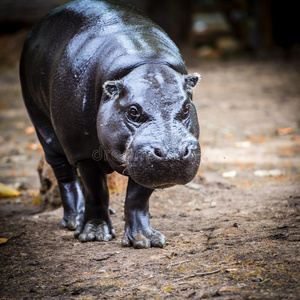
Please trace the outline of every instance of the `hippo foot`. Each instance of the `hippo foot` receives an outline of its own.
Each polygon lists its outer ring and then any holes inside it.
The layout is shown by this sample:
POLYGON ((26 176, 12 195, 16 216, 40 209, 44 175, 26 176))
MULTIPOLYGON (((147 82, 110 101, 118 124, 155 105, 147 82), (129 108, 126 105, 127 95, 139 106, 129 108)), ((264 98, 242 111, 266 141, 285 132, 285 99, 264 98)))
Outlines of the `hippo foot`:
POLYGON ((126 230, 121 242, 122 247, 128 247, 132 246, 135 248, 140 249, 152 247, 158 247, 162 248, 165 244, 165 236, 151 227, 146 230, 137 231, 133 232, 128 228, 126 230))
POLYGON ((81 228, 78 227, 75 233, 74 234, 75 238, 82 242, 99 241, 108 241, 114 238, 115 236, 115 231, 112 225, 105 221, 97 219, 94 219, 89 221, 81 228))
POLYGON ((68 216, 64 216, 61 223, 63 227, 64 227, 72 231, 76 230, 82 222, 84 217, 84 214, 82 213, 77 213, 79 214, 68 216))

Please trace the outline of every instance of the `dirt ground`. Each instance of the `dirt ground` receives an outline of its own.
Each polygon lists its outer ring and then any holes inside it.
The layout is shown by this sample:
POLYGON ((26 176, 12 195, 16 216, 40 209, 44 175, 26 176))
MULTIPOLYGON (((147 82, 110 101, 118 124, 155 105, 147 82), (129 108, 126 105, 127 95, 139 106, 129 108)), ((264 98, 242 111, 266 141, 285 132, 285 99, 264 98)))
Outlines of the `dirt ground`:
POLYGON ((73 233, 61 227, 62 209, 43 211, 39 199, 39 181, 36 169, 42 152, 23 106, 16 64, 0 68, 0 182, 20 191, 20 197, 0 199, 0 265, 0 299, 106 299, 121 298, 154 299, 213 299, 300 299, 299 276, 300 220, 300 63, 296 60, 257 60, 246 58, 229 60, 187 60, 189 72, 198 72, 203 76, 194 96, 201 128, 202 164, 198 174, 191 184, 155 191, 151 199, 151 225, 166 236, 167 242, 165 247, 142 250, 121 247, 120 241, 124 231, 123 211, 124 193, 117 193, 111 200, 111 206, 117 212, 111 217, 117 233, 117 238, 110 242, 81 243, 73 238, 73 233))

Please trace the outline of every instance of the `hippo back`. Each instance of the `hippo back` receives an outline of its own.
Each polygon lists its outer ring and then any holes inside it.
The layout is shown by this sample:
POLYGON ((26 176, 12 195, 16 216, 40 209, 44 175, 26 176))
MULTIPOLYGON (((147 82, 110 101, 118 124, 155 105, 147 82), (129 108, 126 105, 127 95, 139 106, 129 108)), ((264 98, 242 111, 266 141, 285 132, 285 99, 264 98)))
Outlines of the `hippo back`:
MULTIPOLYGON (((25 43, 22 55, 20 69, 22 86, 25 103, 38 132, 42 136, 56 135, 61 147, 52 150, 60 152, 62 148, 70 163, 74 164, 79 160, 91 157, 93 151, 99 149, 100 145, 97 137, 96 118, 102 92, 102 86, 105 81, 119 79, 126 75, 136 67, 147 63, 166 65, 182 74, 187 74, 186 69, 178 49, 161 28, 128 4, 115 0, 100 1, 92 0, 75 0, 52 11, 39 22, 29 34, 25 43)), ((51 148, 56 147, 54 142, 51 148)))

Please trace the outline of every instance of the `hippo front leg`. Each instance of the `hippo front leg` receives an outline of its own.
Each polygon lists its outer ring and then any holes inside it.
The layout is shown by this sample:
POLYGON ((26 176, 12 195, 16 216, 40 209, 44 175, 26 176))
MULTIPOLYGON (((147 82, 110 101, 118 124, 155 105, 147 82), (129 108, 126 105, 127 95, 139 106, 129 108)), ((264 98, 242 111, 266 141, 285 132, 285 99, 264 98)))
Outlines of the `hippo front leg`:
POLYGON ((115 237, 115 231, 112 225, 109 213, 109 195, 104 168, 100 162, 96 162, 90 158, 77 163, 84 186, 85 202, 85 210, 84 219, 82 223, 75 232, 74 236, 83 242, 87 242, 96 240, 99 241, 108 241, 115 237))
POLYGON ((154 190, 152 189, 146 188, 138 184, 129 178, 126 197, 125 206, 125 232, 124 236, 122 240, 122 246, 127 247, 132 246, 136 248, 163 247, 165 243, 165 236, 159 232, 155 230, 150 226, 149 215, 149 199, 154 190))

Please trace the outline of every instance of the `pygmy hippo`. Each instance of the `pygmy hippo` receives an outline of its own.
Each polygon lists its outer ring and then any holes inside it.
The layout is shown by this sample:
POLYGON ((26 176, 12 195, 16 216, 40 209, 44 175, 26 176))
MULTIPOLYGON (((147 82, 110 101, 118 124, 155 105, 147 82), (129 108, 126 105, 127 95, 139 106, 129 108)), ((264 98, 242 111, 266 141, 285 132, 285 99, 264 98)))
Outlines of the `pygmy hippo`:
POLYGON ((106 179, 106 174, 116 171, 129 177, 125 205, 125 232, 122 242, 122 246, 133 246, 137 248, 146 248, 151 246, 162 247, 165 243, 165 236, 152 228, 149 221, 149 197, 156 188, 164 188, 179 184, 185 184, 192 180, 196 174, 200 163, 199 128, 196 112, 192 99, 193 89, 201 77, 197 74, 188 75, 179 50, 162 29, 133 7, 119 0, 75 0, 52 11, 36 24, 28 35, 24 45, 20 65, 20 76, 24 101, 40 142, 44 150, 46 159, 53 169, 59 185, 64 211, 62 225, 75 232, 75 237, 82 241, 108 241, 116 236, 109 214, 109 197, 106 179), (83 192, 79 182, 77 168, 83 181, 83 192))

